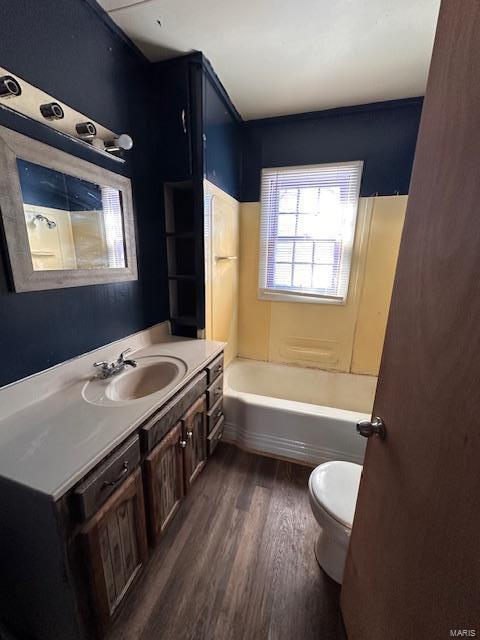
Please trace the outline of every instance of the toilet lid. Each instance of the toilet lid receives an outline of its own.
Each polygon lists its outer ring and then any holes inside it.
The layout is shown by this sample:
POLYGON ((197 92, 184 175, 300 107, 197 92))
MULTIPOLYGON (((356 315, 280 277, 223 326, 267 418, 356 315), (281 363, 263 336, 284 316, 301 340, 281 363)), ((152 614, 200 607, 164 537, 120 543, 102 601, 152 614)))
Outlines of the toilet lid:
POLYGON ((318 466, 313 471, 310 476, 309 485, 311 493, 320 506, 332 517, 345 526, 352 527, 360 480, 362 469, 361 465, 343 461, 331 461, 318 466))

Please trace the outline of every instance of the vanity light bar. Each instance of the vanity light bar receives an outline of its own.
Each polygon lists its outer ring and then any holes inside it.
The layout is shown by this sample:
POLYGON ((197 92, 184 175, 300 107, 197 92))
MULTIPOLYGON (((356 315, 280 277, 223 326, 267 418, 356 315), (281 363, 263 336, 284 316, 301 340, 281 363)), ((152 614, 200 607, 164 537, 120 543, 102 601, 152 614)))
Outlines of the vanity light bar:
POLYGON ((0 67, 0 107, 20 114, 54 129, 60 134, 67 136, 80 144, 88 145, 90 148, 119 162, 124 162, 123 158, 117 153, 121 150, 128 150, 132 148, 134 141, 126 134, 118 134, 91 120, 83 114, 75 110, 20 78, 14 75, 7 69, 0 67))

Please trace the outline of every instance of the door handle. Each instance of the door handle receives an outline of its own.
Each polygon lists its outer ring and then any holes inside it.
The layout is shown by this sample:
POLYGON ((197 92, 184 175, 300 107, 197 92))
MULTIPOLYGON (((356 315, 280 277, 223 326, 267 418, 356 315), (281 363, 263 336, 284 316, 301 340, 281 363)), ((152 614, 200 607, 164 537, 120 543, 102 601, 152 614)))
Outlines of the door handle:
POLYGON ((381 417, 375 417, 371 420, 363 420, 358 422, 356 426, 357 431, 360 435, 364 437, 369 438, 374 435, 378 436, 383 441, 386 437, 386 427, 381 417))
POLYGON ((182 109, 181 114, 181 118, 182 126, 184 134, 187 134, 186 121, 186 114, 185 109, 182 109))
POLYGON ((236 256, 215 256, 215 260, 218 261, 231 261, 236 260, 239 258, 236 256))

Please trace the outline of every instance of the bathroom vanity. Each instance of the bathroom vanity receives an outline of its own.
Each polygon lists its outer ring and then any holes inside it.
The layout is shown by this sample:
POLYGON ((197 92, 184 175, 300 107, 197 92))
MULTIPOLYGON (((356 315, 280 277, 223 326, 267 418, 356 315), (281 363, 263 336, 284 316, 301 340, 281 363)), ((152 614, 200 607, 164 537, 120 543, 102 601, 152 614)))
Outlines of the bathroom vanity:
MULTIPOLYGON (((97 384, 105 389, 114 382, 83 377, 0 421, 0 479, 1 529, 0 571, 2 576, 0 616, 17 632, 35 640, 100 638, 105 634, 148 563, 150 551, 158 545, 192 485, 214 451, 223 431, 223 343, 165 337, 161 343, 152 344, 134 353, 140 369, 158 361, 177 360, 184 363, 180 380, 169 383, 163 390, 129 400, 107 393, 98 393, 97 384)), ((11 386, 10 401, 18 403, 20 391, 11 386)))

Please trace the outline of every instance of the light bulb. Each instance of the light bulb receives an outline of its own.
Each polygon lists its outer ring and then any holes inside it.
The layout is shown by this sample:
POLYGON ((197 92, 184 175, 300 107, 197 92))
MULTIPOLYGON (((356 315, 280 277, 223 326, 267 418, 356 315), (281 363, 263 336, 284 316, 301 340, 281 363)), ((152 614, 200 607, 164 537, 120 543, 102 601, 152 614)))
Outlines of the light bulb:
POLYGON ((133 139, 128 134, 122 133, 116 140, 117 145, 121 149, 128 150, 132 149, 133 145, 133 139))
POLYGON ((120 149, 125 150, 130 150, 133 146, 133 141, 131 137, 127 134, 122 134, 117 136, 111 140, 105 142, 105 147, 107 151, 112 152, 119 151, 120 149))

